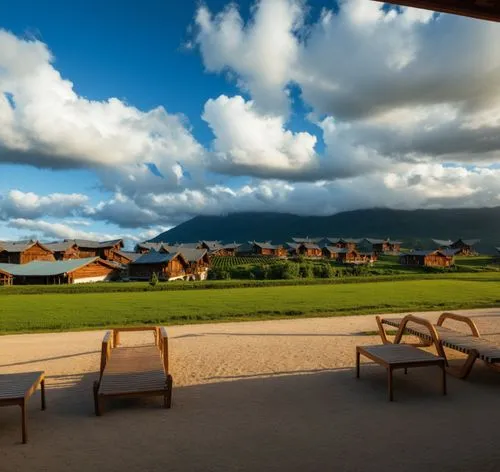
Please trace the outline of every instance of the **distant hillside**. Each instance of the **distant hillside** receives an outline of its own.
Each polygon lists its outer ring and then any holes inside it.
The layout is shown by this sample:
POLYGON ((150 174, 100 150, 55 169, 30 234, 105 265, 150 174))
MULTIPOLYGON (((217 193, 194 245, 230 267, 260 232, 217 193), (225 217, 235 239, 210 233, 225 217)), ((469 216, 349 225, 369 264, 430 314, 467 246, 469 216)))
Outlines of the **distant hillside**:
POLYGON ((446 239, 465 238, 481 238, 479 249, 488 252, 493 251, 493 246, 500 246, 500 207, 493 208, 422 210, 408 211, 404 210, 374 209, 350 211, 324 217, 312 216, 301 216, 277 213, 236 213, 223 216, 199 216, 155 237, 150 241, 179 242, 191 242, 201 240, 221 240, 225 242, 243 242, 249 240, 271 240, 276 243, 283 243, 290 240, 291 236, 333 236, 361 238, 366 237, 401 239, 408 245, 425 248, 432 247, 430 238, 446 239))

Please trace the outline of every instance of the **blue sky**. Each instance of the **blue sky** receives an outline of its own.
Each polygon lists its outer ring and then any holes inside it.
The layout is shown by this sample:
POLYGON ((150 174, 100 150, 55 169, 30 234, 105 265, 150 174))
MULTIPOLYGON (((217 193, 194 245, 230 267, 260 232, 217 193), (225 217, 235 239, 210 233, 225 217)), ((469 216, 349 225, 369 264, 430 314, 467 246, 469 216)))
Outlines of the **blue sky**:
POLYGON ((370 0, 326 1, 267 0, 235 3, 220 0, 175 2, 147 1, 39 1, 0 3, 0 99, 0 122, 7 120, 0 138, 0 240, 29 236, 50 239, 79 236, 102 237, 122 235, 139 241, 198 214, 216 214, 231 211, 275 211, 305 214, 330 214, 339 211, 376 206, 410 208, 500 205, 498 129, 500 121, 499 25, 411 9, 392 9, 370 0), (472 83, 480 79, 485 87, 480 98, 472 83), (461 58, 450 53, 463 43, 461 58))

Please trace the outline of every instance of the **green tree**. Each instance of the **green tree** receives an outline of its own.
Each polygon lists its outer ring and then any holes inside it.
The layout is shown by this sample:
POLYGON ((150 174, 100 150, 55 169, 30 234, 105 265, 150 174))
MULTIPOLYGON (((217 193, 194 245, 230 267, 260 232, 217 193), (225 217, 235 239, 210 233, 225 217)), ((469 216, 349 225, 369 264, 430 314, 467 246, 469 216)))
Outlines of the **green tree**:
POLYGON ((150 286, 155 287, 158 283, 159 281, 158 276, 156 272, 153 272, 150 278, 149 282, 150 286))

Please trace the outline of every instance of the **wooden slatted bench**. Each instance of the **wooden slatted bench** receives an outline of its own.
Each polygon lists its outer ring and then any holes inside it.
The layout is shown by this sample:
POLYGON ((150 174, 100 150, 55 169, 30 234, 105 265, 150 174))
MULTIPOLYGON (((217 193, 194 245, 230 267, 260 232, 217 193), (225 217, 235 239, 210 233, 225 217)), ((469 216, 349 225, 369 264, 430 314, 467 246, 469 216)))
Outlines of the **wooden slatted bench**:
POLYGON ((397 369, 405 369, 405 374, 408 368, 434 366, 439 366, 442 370, 442 385, 443 395, 446 395, 446 380, 445 359, 434 355, 430 353, 406 344, 381 344, 383 345, 360 346, 356 346, 356 377, 360 378, 360 356, 362 355, 385 367, 388 374, 388 393, 389 401, 393 401, 393 371, 397 369))
POLYGON ((101 403, 104 398, 135 396, 164 396, 164 408, 171 408, 173 377, 169 374, 168 357, 168 337, 165 327, 139 327, 137 328, 118 328, 106 333, 102 343, 100 373, 99 381, 94 382, 94 392, 95 414, 101 416, 101 403), (129 346, 120 346, 120 334, 124 331, 153 331, 155 341, 153 345, 129 346))
POLYGON ((398 329, 393 342, 394 344, 400 343, 404 335, 412 335, 420 338, 420 343, 414 343, 413 346, 430 346, 434 345, 439 356, 444 357, 446 361, 448 373, 460 378, 467 378, 477 358, 483 360, 488 366, 496 370, 500 370, 500 346, 490 342, 480 337, 480 333, 475 324, 469 317, 452 313, 442 313, 435 326, 427 320, 413 315, 408 315, 402 318, 386 318, 376 317, 380 335, 384 344, 390 344, 384 324, 398 329), (467 355, 465 362, 459 367, 451 367, 448 362, 444 347, 463 353, 467 355), (468 326, 471 334, 461 332, 442 326, 446 320, 452 320, 460 322, 468 326))
POLYGON ((24 445, 27 441, 27 415, 26 408, 28 399, 33 395, 39 385, 41 388, 41 409, 45 410, 46 406, 45 399, 45 374, 42 370, 38 372, 3 374, 0 375, 0 406, 6 406, 17 405, 21 407, 22 417, 22 441, 24 445))

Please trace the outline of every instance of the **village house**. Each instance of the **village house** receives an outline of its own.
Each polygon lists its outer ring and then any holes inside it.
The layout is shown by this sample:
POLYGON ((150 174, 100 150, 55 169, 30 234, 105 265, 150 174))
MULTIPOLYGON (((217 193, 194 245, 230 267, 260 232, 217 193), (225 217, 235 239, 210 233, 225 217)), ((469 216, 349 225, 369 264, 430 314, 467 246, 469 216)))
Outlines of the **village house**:
POLYGON ((355 250, 357 248, 357 244, 361 241, 360 239, 344 238, 329 238, 324 238, 323 245, 326 246, 344 248, 351 250, 355 250))
POLYGON ((377 254, 396 253, 400 253, 402 241, 393 241, 389 239, 383 239, 365 238, 365 241, 371 244, 373 253, 377 254))
POLYGON ((127 265, 131 262, 136 260, 141 254, 139 253, 120 250, 122 251, 118 251, 114 252, 113 261, 114 262, 123 265, 127 265))
POLYGON ((287 256, 287 250, 283 246, 279 245, 273 245, 270 241, 264 242, 258 242, 254 241, 248 243, 252 245, 252 250, 253 254, 258 255, 264 256, 285 257, 287 256))
POLYGON ((152 249, 159 252, 163 245, 168 243, 158 242, 144 242, 142 243, 138 243, 135 247, 135 252, 143 254, 148 252, 152 249))
POLYGON ((204 249, 208 251, 210 254, 219 255, 218 252, 223 249, 223 244, 219 241, 200 241, 196 246, 196 248, 200 249, 204 249))
POLYGON ((79 251, 78 247, 74 241, 64 241, 62 242, 56 242, 44 243, 44 246, 52 251, 56 260, 59 261, 63 260, 76 259, 80 257, 79 251))
POLYGON ((371 254, 362 253, 355 249, 342 248, 334 246, 324 246, 322 250, 323 257, 334 260, 338 263, 345 264, 365 264, 372 263, 376 258, 371 254))
POLYGON ((435 267, 450 267, 454 265, 454 251, 437 250, 429 251, 414 251, 400 255, 400 265, 435 267))
POLYGON ((322 252, 321 247, 316 244, 307 242, 308 243, 287 243, 288 251, 291 256, 316 257, 322 257, 322 252))
POLYGON ((121 239, 100 242, 80 239, 76 239, 74 240, 64 240, 64 242, 70 242, 75 244, 78 248, 80 258, 95 257, 99 257, 102 259, 111 261, 115 260, 115 253, 120 251, 124 246, 123 240, 121 239))
POLYGON ((180 247, 179 252, 186 260, 189 264, 189 268, 187 271, 188 279, 197 280, 204 280, 207 278, 208 270, 210 266, 210 257, 208 251, 205 249, 200 249, 186 248, 180 247))
POLYGON ((129 276, 131 279, 144 280, 149 280, 152 276, 154 272, 157 275, 159 280, 167 280, 184 279, 188 275, 190 266, 189 263, 181 253, 175 253, 159 252, 153 249, 147 253, 143 254, 134 261, 129 264, 129 276))
POLYGON ((251 256, 255 255, 254 251, 253 242, 248 241, 250 242, 243 243, 239 245, 235 252, 235 255, 240 257, 245 256, 251 256))
POLYGON ((456 250, 455 255, 469 256, 478 254, 474 247, 475 245, 480 242, 480 239, 459 239, 455 241, 447 240, 434 239, 432 240, 438 247, 438 249, 445 250, 456 250))
POLYGON ((35 260, 48 261, 56 261, 53 251, 37 241, 21 241, 19 242, 0 242, 0 263, 15 264, 26 264, 35 260))
POLYGON ((24 264, 0 264, 0 271, 10 274, 15 285, 20 284, 70 284, 109 281, 118 277, 119 272, 115 264, 95 257, 91 258, 76 259, 63 261, 41 261, 37 260, 24 264))
POLYGON ((226 244, 218 251, 216 255, 221 256, 235 256, 241 244, 239 243, 233 242, 235 243, 230 243, 226 244))

